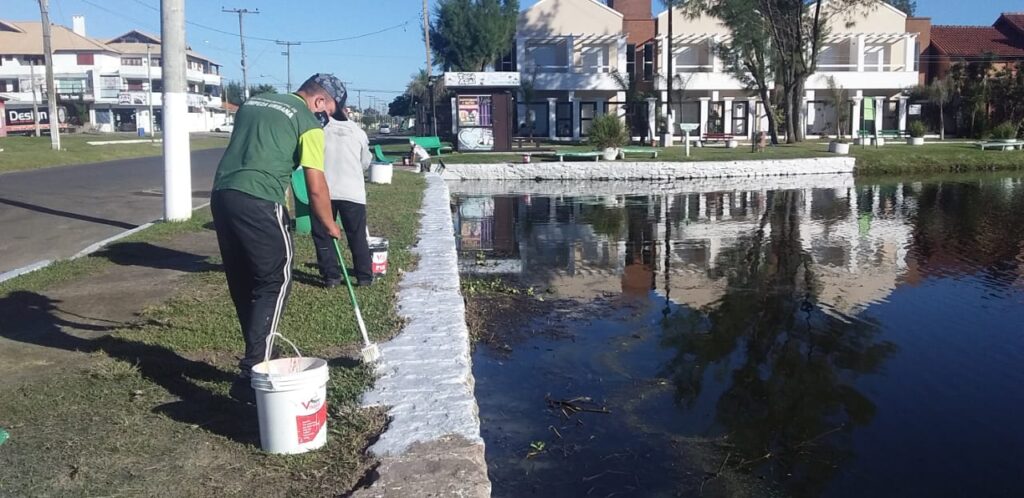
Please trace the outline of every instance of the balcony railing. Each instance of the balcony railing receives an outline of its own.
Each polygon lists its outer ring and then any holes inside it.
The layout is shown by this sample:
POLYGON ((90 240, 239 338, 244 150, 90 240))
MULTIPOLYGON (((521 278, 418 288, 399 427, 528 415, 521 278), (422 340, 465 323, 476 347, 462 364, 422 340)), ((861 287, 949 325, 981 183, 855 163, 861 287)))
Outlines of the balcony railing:
POLYGON ((610 73, 616 69, 610 65, 586 66, 554 65, 541 65, 527 64, 524 68, 524 72, 551 73, 566 73, 581 74, 610 73))
MULTIPOLYGON (((908 70, 906 64, 865 64, 860 72, 902 72, 908 70)), ((858 72, 858 64, 823 64, 819 63, 817 67, 820 72, 858 72)))

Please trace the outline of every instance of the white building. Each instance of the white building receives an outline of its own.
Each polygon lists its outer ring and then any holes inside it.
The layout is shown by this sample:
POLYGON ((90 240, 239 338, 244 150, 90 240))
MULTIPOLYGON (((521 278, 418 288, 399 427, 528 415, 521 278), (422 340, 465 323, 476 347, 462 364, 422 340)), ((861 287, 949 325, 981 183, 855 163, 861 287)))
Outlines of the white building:
POLYGON ((513 62, 526 86, 532 83, 534 93, 530 103, 523 102, 521 92, 518 112, 520 128, 525 124, 527 112, 532 113, 536 136, 546 136, 552 140, 577 140, 585 136, 593 118, 609 111, 609 103, 622 103, 626 95, 616 75, 625 75, 627 71, 627 41, 623 29, 623 14, 595 0, 540 0, 532 7, 520 13, 517 24, 515 58, 513 62))
MULTIPOLYGON (((137 127, 150 127, 149 99, 152 94, 155 126, 159 130, 161 98, 160 38, 134 30, 108 41, 87 37, 84 16, 73 16, 73 29, 53 24, 51 38, 56 91, 59 104, 66 116, 62 122, 74 125, 86 124, 99 131, 134 131, 137 127)), ((43 114, 49 94, 46 84, 40 22, 0 21, 0 95, 9 99, 5 116, 8 132, 24 132, 33 129, 32 110, 33 101, 40 107, 40 119, 45 122, 47 117, 43 114)), ((206 131, 222 123, 225 115, 221 109, 222 84, 219 65, 210 59, 188 50, 189 131, 206 131)))
MULTIPOLYGON (((624 115, 627 95, 623 84, 632 75, 641 91, 651 91, 645 119, 653 129, 655 104, 663 116, 669 115, 667 86, 669 59, 673 61, 672 115, 677 123, 699 124, 700 134, 721 133, 745 137, 767 128, 764 107, 757 95, 731 74, 718 55, 719 46, 730 41, 732 34, 719 20, 708 16, 689 17, 677 9, 673 10, 673 54, 667 54, 668 9, 651 19, 647 0, 613 0, 606 4, 593 0, 541 0, 519 14, 514 52, 494 67, 499 71, 519 71, 525 86, 532 86, 532 96, 520 91, 517 111, 520 136, 529 115, 534 123, 534 135, 557 140, 578 140, 586 136, 590 120, 606 111, 624 115)), ((907 30, 907 15, 880 0, 871 5, 853 8, 837 2, 824 4, 828 33, 818 59, 818 71, 806 81, 801 123, 809 137, 835 133, 835 111, 826 92, 830 75, 845 92, 852 107, 846 133, 856 136, 859 131, 906 130, 908 108, 904 90, 918 84, 918 34, 907 30)))

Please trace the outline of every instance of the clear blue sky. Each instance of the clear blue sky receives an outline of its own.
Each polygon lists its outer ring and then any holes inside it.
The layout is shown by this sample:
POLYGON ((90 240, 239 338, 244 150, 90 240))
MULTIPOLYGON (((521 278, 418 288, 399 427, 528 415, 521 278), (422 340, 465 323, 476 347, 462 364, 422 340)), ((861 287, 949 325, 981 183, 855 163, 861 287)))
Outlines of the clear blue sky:
MULTIPOLYGON (((229 79, 241 79, 239 37, 209 29, 238 33, 237 14, 221 13, 221 7, 259 9, 260 14, 245 16, 245 35, 267 39, 311 41, 357 36, 385 30, 379 33, 348 41, 299 45, 292 49, 292 69, 293 87, 314 71, 334 72, 350 83, 350 88, 367 89, 362 93, 363 105, 368 105, 372 97, 388 101, 404 88, 411 74, 423 66, 424 54, 420 13, 422 0, 186 0, 186 20, 206 27, 187 25, 188 40, 193 49, 214 59, 224 66, 223 74, 229 79)), ((134 28, 159 33, 159 0, 50 0, 53 22, 71 26, 71 15, 85 14, 89 36, 111 37, 134 28)), ((1024 10, 1021 0, 986 0, 971 2, 959 0, 918 0, 918 15, 932 17, 935 24, 991 24, 1002 11, 1024 10)), ((269 41, 246 40, 250 82, 276 84, 283 90, 287 74, 282 48, 269 41)), ((36 20, 40 14, 35 0, 3 0, 4 7, 0 17, 9 20, 36 20)), ((538 0, 521 0, 522 8, 534 4, 538 0)), ((653 0, 655 13, 661 10, 661 0, 653 0)), ((356 104, 357 93, 352 91, 352 103, 356 104)))

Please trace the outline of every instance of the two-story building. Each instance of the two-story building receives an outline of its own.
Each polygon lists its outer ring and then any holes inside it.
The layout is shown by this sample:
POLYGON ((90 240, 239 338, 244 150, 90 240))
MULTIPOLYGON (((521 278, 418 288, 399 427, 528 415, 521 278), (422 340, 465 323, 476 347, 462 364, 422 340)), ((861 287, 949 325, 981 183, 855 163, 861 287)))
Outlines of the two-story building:
MULTIPOLYGON (((755 131, 767 129, 764 106, 754 93, 728 71, 719 55, 719 48, 730 41, 732 34, 721 21, 709 16, 690 17, 678 9, 664 11, 653 18, 649 0, 608 0, 607 4, 593 0, 541 0, 519 15, 514 52, 494 67, 499 71, 519 71, 523 83, 517 107, 518 133, 564 140, 578 140, 586 136, 592 118, 609 111, 621 115, 643 110, 645 130, 634 129, 634 134, 649 132, 654 120, 655 100, 662 116, 675 116, 673 132, 680 133, 679 124, 697 124, 701 134, 715 132, 751 137, 755 131), (669 14, 673 25, 672 55, 667 52, 669 14), (671 100, 668 94, 669 65, 671 61, 673 78, 671 100)), ((818 58, 818 71, 807 80, 801 120, 808 136, 834 133, 836 113, 827 94, 829 77, 847 94, 852 116, 846 133, 905 130, 908 108, 904 90, 919 83, 918 62, 922 49, 916 32, 904 13, 881 1, 862 8, 850 8, 844 4, 825 2, 828 30, 818 58)))
MULTIPOLYGON (((64 125, 81 125, 86 124, 99 131, 133 131, 140 126, 148 128, 150 124, 149 99, 152 94, 154 111, 153 125, 159 130, 161 78, 159 38, 135 30, 110 40, 100 40, 87 36, 84 16, 73 16, 73 28, 53 24, 51 31, 54 75, 60 122, 64 125), (151 94, 149 83, 151 77, 153 82, 151 94)), ((46 84, 41 22, 0 21, 0 95, 8 100, 4 116, 7 133, 24 133, 34 129, 33 104, 39 108, 39 117, 44 129, 48 126, 47 106, 50 95, 46 84)), ((188 54, 189 131, 208 131, 223 122, 225 114, 221 108, 221 85, 220 66, 210 59, 190 50, 188 54)))
MULTIPOLYGON (((120 64, 115 71, 103 74, 96 107, 107 113, 106 117, 97 116, 98 121, 114 123, 118 129, 149 126, 149 99, 152 95, 154 110, 154 122, 158 128, 161 121, 162 89, 161 41, 158 36, 137 30, 133 30, 108 40, 106 44, 120 54, 120 64), (148 87, 152 79, 152 88, 148 87)), ((210 130, 222 124, 226 116, 222 106, 222 89, 220 65, 208 58, 188 48, 186 52, 187 69, 186 74, 188 109, 188 122, 190 131, 210 130)))

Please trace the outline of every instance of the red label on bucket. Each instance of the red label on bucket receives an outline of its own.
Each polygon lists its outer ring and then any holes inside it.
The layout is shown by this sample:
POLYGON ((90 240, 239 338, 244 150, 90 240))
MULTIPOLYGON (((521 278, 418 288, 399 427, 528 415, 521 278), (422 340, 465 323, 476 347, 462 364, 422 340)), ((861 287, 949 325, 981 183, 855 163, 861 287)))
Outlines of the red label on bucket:
POLYGON ((313 441, 325 424, 327 419, 327 404, 325 401, 315 413, 307 415, 301 415, 296 417, 297 432, 299 445, 313 441))
POLYGON ((387 271, 387 251, 372 251, 372 272, 376 275, 384 275, 387 271))

